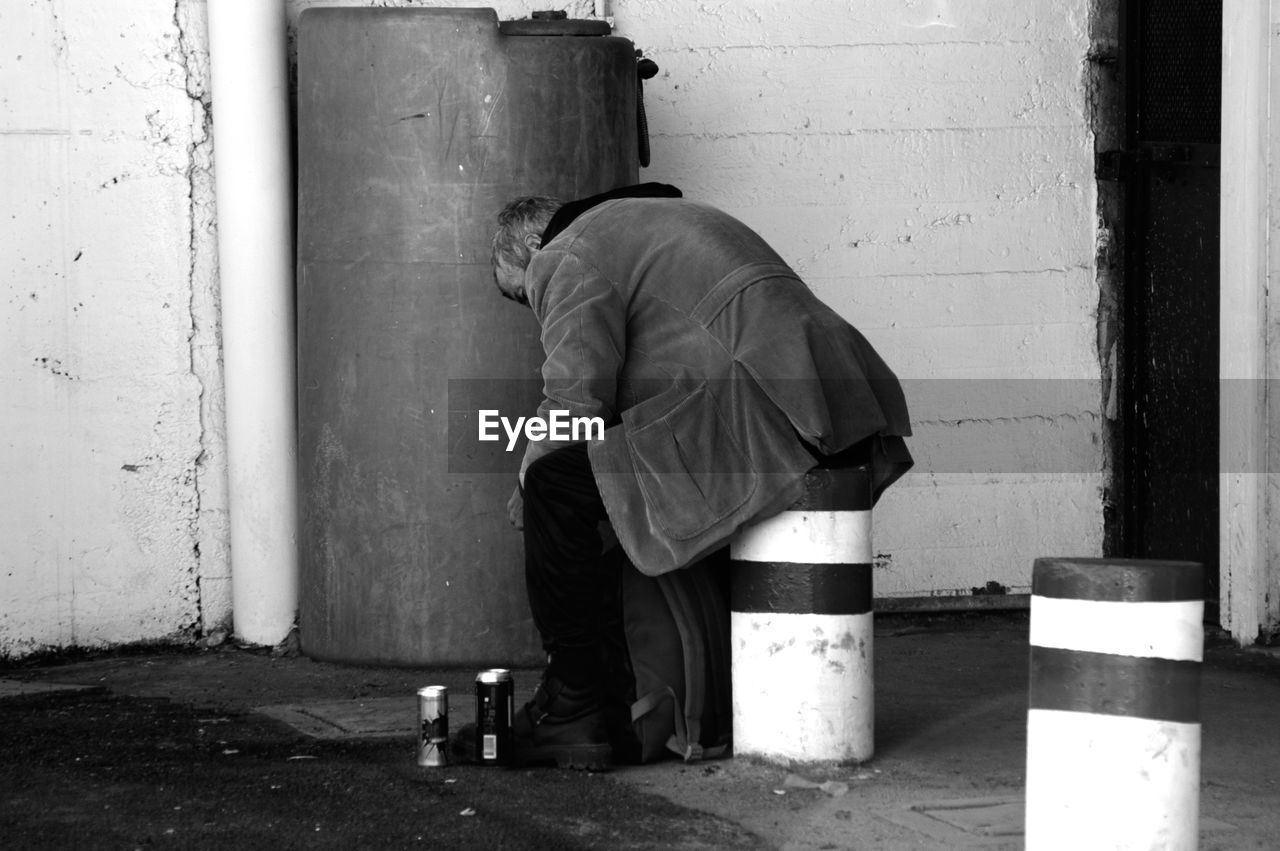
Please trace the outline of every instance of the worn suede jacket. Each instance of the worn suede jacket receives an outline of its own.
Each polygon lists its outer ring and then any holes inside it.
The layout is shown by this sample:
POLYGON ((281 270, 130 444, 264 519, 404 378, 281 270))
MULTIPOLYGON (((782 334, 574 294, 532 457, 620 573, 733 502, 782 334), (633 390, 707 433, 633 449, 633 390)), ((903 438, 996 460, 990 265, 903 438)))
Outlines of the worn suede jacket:
MULTIPOLYGON (((700 203, 674 198, 625 198, 601 202, 582 213, 534 254, 525 274, 525 291, 542 329, 544 398, 538 414, 547 419, 556 408, 574 416, 600 416, 608 425, 603 440, 591 440, 589 451, 593 472, 615 533, 628 556, 641 571, 653 576, 682 566, 722 544, 741 526, 784 509, 802 494, 804 473, 815 465, 815 454, 833 454, 863 442, 869 448, 878 493, 911 464, 901 437, 911 434, 900 383, 862 335, 815 296, 759 235, 729 215, 700 203)), ((521 471, 556 444, 530 442, 521 471)))

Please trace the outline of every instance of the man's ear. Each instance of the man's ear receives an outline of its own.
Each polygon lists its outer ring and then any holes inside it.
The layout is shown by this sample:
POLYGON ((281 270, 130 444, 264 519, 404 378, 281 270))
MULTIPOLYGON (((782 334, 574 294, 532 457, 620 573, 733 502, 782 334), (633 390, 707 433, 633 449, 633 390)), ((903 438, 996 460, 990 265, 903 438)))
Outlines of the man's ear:
POLYGON ((540 250, 541 246, 541 238, 540 234, 532 233, 526 233, 523 239, 524 244, 531 250, 540 250))

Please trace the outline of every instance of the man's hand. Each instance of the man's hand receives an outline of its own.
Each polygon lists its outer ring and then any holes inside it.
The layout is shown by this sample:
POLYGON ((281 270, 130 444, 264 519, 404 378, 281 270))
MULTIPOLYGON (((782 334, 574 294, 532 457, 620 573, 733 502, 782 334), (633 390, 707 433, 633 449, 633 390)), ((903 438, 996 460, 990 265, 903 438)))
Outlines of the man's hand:
POLYGON ((523 521, 523 497, 520 489, 517 485, 508 501, 507 506, 507 513, 510 524, 517 530, 523 530, 524 526, 523 521))

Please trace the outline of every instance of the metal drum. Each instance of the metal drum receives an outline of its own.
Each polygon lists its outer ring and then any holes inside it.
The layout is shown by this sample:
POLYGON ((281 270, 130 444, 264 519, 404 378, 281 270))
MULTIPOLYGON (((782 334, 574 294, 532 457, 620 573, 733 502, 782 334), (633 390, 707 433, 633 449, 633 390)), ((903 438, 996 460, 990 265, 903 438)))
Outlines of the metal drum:
POLYGON ((533 314, 497 297, 488 260, 495 215, 505 201, 518 194, 586 195, 637 182, 636 63, 633 43, 618 37, 559 35, 542 25, 530 35, 505 35, 492 9, 312 8, 301 13, 298 35, 298 388, 300 507, 300 633, 303 652, 318 659, 405 664, 535 664, 542 658, 524 594, 522 537, 507 524, 504 507, 516 481, 521 451, 475 441, 477 410, 498 409, 512 417, 533 414, 538 400, 539 330, 533 314))

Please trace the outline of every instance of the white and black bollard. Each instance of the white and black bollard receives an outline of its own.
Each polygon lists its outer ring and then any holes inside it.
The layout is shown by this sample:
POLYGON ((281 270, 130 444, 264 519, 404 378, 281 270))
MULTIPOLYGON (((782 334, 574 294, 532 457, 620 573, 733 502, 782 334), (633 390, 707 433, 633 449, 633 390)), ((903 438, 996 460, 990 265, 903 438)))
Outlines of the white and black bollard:
POLYGON ((1027 753, 1025 847, 1030 851, 1050 849, 1196 849, 1198 841, 1200 766, 1200 665, 1203 655, 1203 568, 1198 562, 1148 560, 1041 558, 1034 562, 1030 630, 1030 675, 1027 753))
POLYGON ((806 477, 806 494, 789 509, 740 531, 730 544, 733 735, 734 753, 781 761, 861 761, 872 757, 874 746, 871 511, 873 486, 869 467, 812 470, 806 477))

